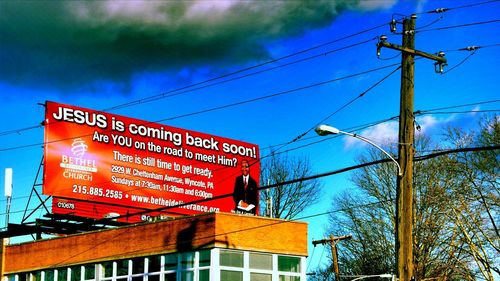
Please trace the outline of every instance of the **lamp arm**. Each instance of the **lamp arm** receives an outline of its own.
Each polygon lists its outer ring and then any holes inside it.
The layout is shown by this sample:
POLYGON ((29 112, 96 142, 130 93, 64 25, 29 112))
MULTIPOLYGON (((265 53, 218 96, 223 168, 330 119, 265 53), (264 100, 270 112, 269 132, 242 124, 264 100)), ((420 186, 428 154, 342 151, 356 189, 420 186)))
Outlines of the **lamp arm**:
POLYGON ((378 145, 370 140, 364 137, 360 136, 356 134, 348 133, 349 132, 340 131, 340 133, 354 137, 368 143, 372 145, 381 151, 386 155, 397 165, 398 169, 398 175, 401 176, 402 176, 402 171, 401 167, 397 161, 396 159, 395 159, 387 152, 378 145))

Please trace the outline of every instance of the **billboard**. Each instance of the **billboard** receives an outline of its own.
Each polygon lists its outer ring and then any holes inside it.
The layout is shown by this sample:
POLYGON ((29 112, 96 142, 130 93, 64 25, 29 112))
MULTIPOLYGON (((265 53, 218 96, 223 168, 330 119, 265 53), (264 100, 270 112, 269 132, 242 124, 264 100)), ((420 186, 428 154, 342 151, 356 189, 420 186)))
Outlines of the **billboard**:
POLYGON ((43 194, 53 196, 53 213, 81 214, 93 218, 102 218, 103 215, 122 216, 144 210, 153 210, 152 214, 159 215, 155 210, 163 208, 162 212, 171 215, 190 215, 208 212, 231 212, 237 209, 232 194, 236 185, 236 178, 242 174, 242 164, 246 162, 251 163, 250 175, 258 184, 260 171, 259 162, 259 150, 257 145, 230 139, 94 110, 51 102, 46 102, 43 189, 43 194))

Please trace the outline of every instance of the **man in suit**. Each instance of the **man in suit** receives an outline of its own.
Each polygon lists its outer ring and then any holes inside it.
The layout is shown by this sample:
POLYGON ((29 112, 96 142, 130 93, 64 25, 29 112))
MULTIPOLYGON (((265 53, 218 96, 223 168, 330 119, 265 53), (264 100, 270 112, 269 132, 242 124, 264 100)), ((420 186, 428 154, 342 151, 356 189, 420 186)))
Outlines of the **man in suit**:
POLYGON ((234 188, 233 197, 235 204, 235 211, 238 213, 250 213, 255 215, 258 209, 258 188, 257 183, 250 175, 250 168, 249 164, 247 160, 241 160, 241 169, 242 175, 236 177, 234 188), (256 207, 248 211, 245 211, 237 207, 245 207, 252 204, 256 207))

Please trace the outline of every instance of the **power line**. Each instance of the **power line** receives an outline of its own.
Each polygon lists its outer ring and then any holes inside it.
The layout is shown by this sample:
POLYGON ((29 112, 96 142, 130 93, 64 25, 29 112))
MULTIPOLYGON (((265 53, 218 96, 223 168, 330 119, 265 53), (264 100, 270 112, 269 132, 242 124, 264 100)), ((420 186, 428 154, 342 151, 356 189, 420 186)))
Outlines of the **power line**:
POLYGON ((456 25, 443 27, 437 27, 435 28, 418 30, 417 32, 419 33, 433 31, 444 30, 458 28, 474 26, 479 25, 483 25, 487 24, 496 23, 500 22, 500 19, 493 19, 495 20, 490 20, 486 21, 469 23, 456 25))
MULTIPOLYGON (((391 162, 394 160, 387 158, 347 167, 332 171, 290 180, 268 185, 260 186, 257 190, 264 190, 277 187, 279 186, 293 184, 299 182, 306 181, 329 176, 342 173, 361 168, 383 163, 391 162)), ((452 149, 431 154, 413 157, 415 162, 429 159, 453 153, 487 151, 496 150, 500 149, 500 145, 493 146, 465 148, 452 149)), ((196 200, 173 206, 167 206, 149 210, 137 212, 117 217, 115 219, 145 214, 152 212, 159 212, 174 208, 177 208, 193 204, 197 204, 220 199, 232 196, 232 193, 227 193, 209 198, 196 200)), ((110 219, 99 219, 95 223, 105 222, 110 219)))
POLYGON ((443 115, 450 114, 460 114, 477 113, 487 113, 496 112, 500 112, 500 109, 494 109, 490 110, 478 110, 460 111, 452 111, 442 112, 424 113, 423 113, 419 115, 436 114, 445 114, 443 115))
MULTIPOLYGON (((239 76, 235 77, 225 80, 208 84, 202 83, 207 85, 201 85, 197 87, 191 86, 187 89, 177 90, 173 93, 161 98, 166 98, 184 94, 187 93, 200 90, 219 85, 245 78, 267 72, 299 63, 305 62, 314 59, 321 58, 336 52, 352 48, 375 40, 375 38, 366 40, 343 47, 331 50, 318 54, 286 63, 273 67, 249 73, 239 76)), ((102 110, 105 111, 110 111, 116 108, 102 110)))
MULTIPOLYGON (((398 116, 397 116, 386 119, 372 122, 370 122, 370 123, 357 126, 343 129, 343 130, 354 131, 360 130, 373 126, 389 121, 394 120, 398 118, 398 116)), ((310 146, 315 144, 329 140, 331 138, 322 138, 318 141, 316 141, 312 143, 309 143, 305 145, 297 147, 287 150, 275 153, 276 154, 280 154, 310 146)), ((12 197, 12 200, 15 200, 28 198, 31 196, 23 196, 19 197, 12 197)), ((303 138, 298 141, 303 141, 311 139, 318 138, 319 137, 316 136, 308 138, 303 138)), ((275 146, 280 146, 284 144, 279 144, 270 147, 267 149, 270 149, 275 146)), ((4 199, 0 199, 0 202, 5 201, 7 201, 4 199)), ((138 189, 134 189, 132 190, 127 190, 130 191, 136 190, 138 189)), ((260 158, 263 159, 263 157, 260 158)), ((337 136, 332 136, 335 137, 337 136)))
MULTIPOLYGON (((343 80, 352 78, 374 72, 398 65, 400 65, 397 63, 372 69, 328 80, 315 83, 292 89, 278 92, 271 94, 254 98, 223 105, 205 109, 194 112, 179 115, 172 117, 162 119, 155 121, 145 121, 139 125, 144 125, 154 123, 159 123, 172 120, 201 114, 228 108, 250 103, 262 100, 279 96, 284 95, 295 93, 301 91, 343 80)), ((41 146, 47 143, 44 142, 40 143, 30 144, 24 145, 5 148, 0 148, 0 152, 25 148, 36 146, 41 146)), ((83 135, 60 140, 56 140, 52 142, 54 142, 77 138, 89 136, 90 135, 83 135)))
MULTIPOLYGON (((343 131, 347 131, 351 132, 358 131, 371 127, 387 122, 393 121, 398 119, 400 117, 398 116, 394 116, 389 118, 381 120, 371 122, 360 125, 347 128, 342 128, 343 131)), ((326 141, 333 138, 337 138, 338 136, 339 135, 334 135, 327 138, 321 138, 320 140, 316 141, 289 149, 282 151, 277 152, 277 150, 274 150, 275 151, 269 154, 280 154, 285 153, 296 150, 313 145, 319 143, 326 141)), ((263 149, 269 149, 273 151, 273 146, 274 147, 281 146, 283 146, 291 143, 288 142, 286 143, 278 144, 270 146, 263 149)), ((307 140, 319 138, 318 136, 314 136, 312 137, 306 138, 302 138, 296 141, 305 141, 307 140)), ((265 157, 261 157, 262 160, 265 157)))
POLYGON ((0 132, 0 136, 3 136, 13 134, 19 134, 24 131, 32 130, 33 129, 41 128, 44 126, 40 125, 36 125, 32 126, 23 128, 15 129, 2 132, 0 132))
MULTIPOLYGON (((358 209, 389 202, 389 200, 381 200, 379 201, 374 201, 349 207, 323 212, 301 217, 296 218, 288 220, 275 220, 271 221, 267 224, 262 225, 258 226, 251 226, 246 228, 242 228, 235 230, 228 231, 223 233, 213 234, 209 234, 203 237, 199 237, 189 238, 189 241, 204 240, 211 238, 215 238, 221 236, 225 236, 238 233, 260 229, 293 222, 331 214, 339 212, 344 212, 350 210, 358 209)), ((117 239, 117 237, 113 237, 102 241, 96 245, 92 245, 92 249, 96 247, 103 243, 110 241, 112 239, 117 239)), ((164 244, 163 246, 152 247, 146 248, 152 251, 160 247, 164 248, 165 246, 169 246, 174 244, 164 244)), ((82 250, 81 252, 77 253, 72 256, 68 257, 69 260, 89 250, 82 250)), ((56 267, 65 261, 61 261, 60 263, 53 264, 49 267, 56 267)), ((129 251, 122 254, 133 254, 138 251, 129 251)), ((179 243, 179 241, 175 241, 174 243, 179 243)), ((144 248, 140 250, 141 252, 144 248)))
POLYGON ((418 31, 422 29, 424 29, 437 23, 443 19, 445 17, 441 16, 440 17, 427 24, 424 25, 416 29, 418 31))
MULTIPOLYGON (((318 125, 327 120, 356 101, 362 97, 377 86, 379 85, 402 67, 398 66, 398 67, 371 86, 356 97, 340 107, 332 113, 323 119, 315 125, 296 137, 292 140, 284 144, 276 150, 271 152, 268 156, 274 154, 288 145, 297 141, 302 138, 315 128, 318 125)), ((266 156, 262 158, 266 158, 267 156, 266 156)))
POLYGON ((336 52, 347 49, 367 43, 376 39, 374 38, 370 39, 364 41, 349 45, 341 48, 335 49, 322 53, 311 56, 276 66, 253 72, 221 81, 212 83, 197 87, 187 89, 168 96, 171 97, 187 93, 204 89, 219 85, 238 80, 244 78, 267 72, 299 63, 305 62, 314 59, 321 58, 336 52))
MULTIPOLYGON (((392 161, 393 160, 388 158, 360 164, 328 172, 286 181, 265 186, 258 187, 258 190, 264 190, 284 185, 310 180, 342 173, 356 169, 392 161)), ((162 207, 160 208, 136 212, 120 216, 116 218, 125 218, 138 215, 147 214, 153 212, 159 212, 174 208, 178 208, 183 206, 187 206, 193 204, 197 204, 214 200, 216 200, 232 196, 232 193, 228 193, 210 198, 196 200, 173 206, 162 207)), ((500 149, 500 144, 495 146, 464 148, 445 150, 435 153, 414 157, 415 162, 429 159, 452 153, 485 151, 500 149)), ((110 219, 99 219, 94 223, 104 223, 110 219)))
MULTIPOLYGON (((343 50, 369 42, 375 39, 370 39, 329 51, 294 61, 278 66, 266 69, 240 76, 214 83, 186 90, 176 94, 170 95, 173 96, 199 90, 229 82, 251 76, 273 70, 320 57, 342 50, 343 50)), ((36 125, 33 126, 0 132, 0 137, 3 136, 13 134, 20 134, 21 132, 43 127, 43 125, 36 125)), ((481 46, 470 46, 463 48, 451 50, 447 50, 444 52, 463 51, 474 51, 483 48, 496 47, 500 46, 500 42, 499 44, 493 44, 481 46)), ((203 113, 225 108, 226 106, 221 106, 223 107, 195 112, 190 114, 186 114, 157 121, 158 122, 166 121, 203 113)), ((190 88, 194 86, 223 78, 229 76, 229 74, 191 85, 181 88, 173 90, 174 92, 183 90, 185 88, 190 88)), ((447 73, 464 63, 474 52, 461 62, 444 73, 447 73)), ((103 110, 104 112, 119 108, 121 105, 103 110)), ((327 45, 336 41, 334 40, 317 46, 327 45)), ((26 145, 19 148, 26 148, 34 145, 26 145)), ((231 74, 232 75, 243 71, 238 71, 231 74)), ((137 104, 141 104, 149 101, 144 101, 137 104)), ((228 107, 239 105, 237 104, 227 106, 228 107)), ((126 103, 127 107, 133 105, 126 103)), ((422 30, 426 32, 430 30, 422 30)), ((41 144, 33 144, 36 145, 43 145, 41 144)), ((313 50, 316 47, 312 47, 313 50)), ((1 148, 0 151, 4 151, 1 148)), ((343 38, 337 40, 342 40, 343 38)), ((168 96, 164 96, 163 98, 168 96)))
POLYGON ((283 60, 305 53, 321 48, 325 46, 345 40, 368 32, 386 26, 387 22, 352 34, 308 48, 298 51, 297 52, 274 59, 255 65, 241 69, 237 70, 233 72, 192 84, 182 87, 174 89, 164 93, 152 96, 123 104, 106 109, 104 111, 119 109, 131 106, 145 103, 168 97, 168 95, 175 92, 180 91, 224 78, 247 71, 253 69, 277 62, 283 60))
MULTIPOLYGON (((362 125, 352 127, 348 128, 343 128, 343 130, 348 131, 357 131, 361 130, 387 122, 396 120, 400 116, 395 116, 382 120, 377 121, 362 125)), ((427 112, 430 112, 436 110, 455 108, 473 105, 485 104, 495 102, 499 102, 500 100, 494 101, 489 101, 473 103, 455 106, 445 107, 434 109, 421 111, 419 110, 414 113, 416 115, 432 114, 427 112)), ((284 151, 276 152, 272 152, 269 154, 280 154, 285 153, 296 150, 323 142, 338 137, 334 136, 329 138, 322 138, 318 141, 311 142, 304 145, 292 148, 284 151)), ((500 111, 500 110, 486 110, 482 111, 473 111, 451 112, 437 112, 436 114, 464 113, 485 112, 496 112, 500 111)), ((151 212, 151 210, 147 210, 146 212, 151 212)), ((447 150, 439 150, 442 152, 447 150)), ((309 139, 316 138, 316 136, 309 139)), ((27 195, 22 198, 28 197, 27 195)), ((266 157, 261 157, 262 159, 266 157)), ((128 191, 133 191, 132 189, 128 191)))
MULTIPOLYGON (((301 59, 277 66, 235 77, 225 80, 193 88, 189 85, 190 89, 186 89, 180 92, 163 97, 162 98, 174 96, 191 92, 200 90, 214 86, 219 85, 237 80, 266 72, 280 68, 286 67, 295 64, 322 57, 332 54, 332 53, 347 49, 373 41, 375 38, 363 41, 339 48, 335 49, 319 54, 311 56, 301 59)), ((43 127, 43 124, 34 126, 6 131, 0 133, 0 137, 3 136, 13 134, 20 134, 21 132, 43 127)), ((188 114, 177 117, 173 117, 169 119, 164 119, 163 121, 167 120, 171 120, 197 114, 204 113, 203 111, 201 112, 196 112, 192 114, 188 114)), ((98 111, 100 112, 107 112, 116 108, 106 109, 98 111)), ((155 122, 161 122, 160 120, 155 122)))
MULTIPOLYGON (((474 106, 500 102, 500 100, 488 100, 490 101, 485 101, 442 107, 423 110, 417 110, 413 113, 416 115, 422 115, 431 114, 436 111, 451 109, 459 108, 463 107, 474 106)), ((397 120, 398 116, 394 116, 392 117, 347 128, 342 128, 342 130, 347 131, 358 131, 381 124, 387 122, 397 120)), ((329 140, 331 138, 321 138, 320 140, 300 146, 279 152, 275 150, 274 154, 280 154, 296 150, 329 140)), ((472 110, 470 111, 441 112, 438 112, 438 114, 464 113, 484 112, 482 111, 476 111, 472 110)), ((262 149, 268 149, 273 150, 273 147, 277 147, 282 146, 289 143, 285 143, 273 145, 262 149)), ((302 138, 297 141, 304 141, 319 138, 316 136, 308 138, 302 138)), ((27 198, 30 196, 23 196, 21 197, 12 197, 12 200, 15 200, 27 198)), ((0 199, 0 202, 7 201, 4 199, 0 199)), ((494 111, 499 111, 497 110, 491 110, 494 111)), ((486 112, 491 112, 489 111, 483 111, 486 112)))
MULTIPOLYGON (((218 236, 225 235, 258 229, 258 228, 271 227, 275 225, 280 224, 321 216, 339 212, 343 212, 385 203, 392 202, 394 198, 389 198, 389 199, 371 202, 350 207, 324 212, 289 220, 274 221, 267 225, 245 228, 218 234, 211 234, 206 237, 195 238, 200 239, 214 238, 218 236)), ((383 159, 375 161, 349 167, 339 170, 300 179, 297 179, 271 185, 260 187, 259 190, 266 189, 294 182, 308 180, 313 178, 322 177, 350 170, 392 161, 391 159, 383 159)), ((421 161, 444 155, 452 153, 477 151, 494 150, 500 149, 500 145, 496 145, 498 146, 482 147, 464 148, 449 150, 413 158, 416 161, 421 161)), ((204 201, 214 200, 214 198, 210 199, 204 199, 204 201)), ((157 247, 150 247, 151 251, 157 247)), ((72 257, 84 253, 80 252, 72 257)), ((172 207, 166 207, 161 209, 174 208, 172 207)), ((105 221, 109 219, 103 219, 99 221, 105 221)), ((128 254, 134 253, 134 251, 126 253, 128 254)), ((53 267, 55 267, 59 264, 54 264, 53 267)), ((110 240, 107 240, 100 243, 103 243, 110 240)), ((97 245, 93 245, 94 248, 97 245)))
POLYGON ((463 48, 447 50, 444 50, 442 51, 446 53, 451 52, 455 52, 470 51, 474 51, 480 49, 495 47, 499 47, 500 45, 500 43, 494 43, 496 44, 491 44, 479 46, 473 46, 475 45, 465 47, 463 48))
MULTIPOLYGON (((323 119, 315 125, 315 127, 320 124, 326 121, 339 112, 356 101, 357 100, 361 98, 370 91, 379 85, 391 76, 397 71, 401 69, 401 66, 398 66, 398 67, 371 86, 366 90, 364 91, 355 98, 345 104, 323 119)), ((314 129, 315 128, 312 128, 307 131, 307 133, 314 129)))
MULTIPOLYGON (((396 120, 400 116, 394 116, 389 118, 369 123, 348 128, 344 128, 341 130, 350 131, 358 131, 381 124, 387 122, 396 120)), ((330 140, 331 138, 335 138, 338 136, 333 136, 329 138, 321 138, 320 140, 309 143, 299 146, 283 151, 271 151, 267 156, 261 157, 259 161, 274 154, 281 154, 300 149, 313 145, 326 141, 330 140)), ((445 107, 436 109, 428 110, 421 111, 419 110, 414 113, 416 115, 420 115, 431 114, 430 112, 437 110, 447 109, 467 106, 483 104, 491 103, 500 101, 499 99, 495 101, 488 101, 468 104, 455 106, 445 107)), ((437 112, 434 114, 441 114, 464 113, 489 112, 496 112, 500 111, 500 110, 485 110, 481 111, 473 110, 472 111, 448 112, 437 112)), ((291 144, 289 143, 279 145, 280 149, 285 145, 291 144)), ((316 138, 316 136, 309 139, 316 138)), ((133 191, 132 189, 128 191, 133 191)), ((23 197, 26 198, 27 196, 23 197)))
POLYGON ((306 271, 306 272, 310 270, 309 269, 311 264, 312 259, 314 256, 315 251, 316 247, 315 248, 314 246, 313 251, 311 255, 311 257, 307 266, 306 271))
POLYGON ((487 101, 484 101, 472 103, 463 104, 459 105, 455 105, 451 106, 443 107, 436 108, 424 110, 419 110, 415 111, 415 114, 421 114, 435 111, 451 109, 463 107, 473 106, 500 102, 500 100, 491 100, 487 101))
POLYGON ((462 65, 464 63, 473 55, 475 54, 475 51, 474 51, 469 54, 461 61, 452 67, 447 70, 441 73, 443 74, 447 74, 451 71, 462 65))
MULTIPOLYGON (((147 102, 151 102, 159 99, 171 97, 191 92, 200 90, 219 85, 238 80, 267 72, 299 63, 305 62, 310 60, 324 57, 333 53, 352 48, 372 41, 377 38, 373 38, 345 46, 340 48, 334 49, 318 54, 297 60, 269 68, 249 73, 221 81, 208 84, 207 83, 212 81, 221 79, 226 77, 212 79, 174 90, 173 89, 173 93, 158 98, 140 102, 134 105, 143 104, 147 102), (200 84, 205 84, 207 85, 198 85, 200 84)), ((43 127, 43 125, 36 125, 33 126, 0 132, 0 137, 3 136, 13 134, 20 134, 21 132, 43 127)), ((121 108, 120 105, 99 111, 106 112, 121 108)), ((240 72, 237 72, 230 75, 237 74, 240 72)), ((125 107, 133 106, 132 104, 125 107)))
POLYGON ((490 44, 492 45, 482 46, 470 46, 463 48, 461 48, 454 51, 468 51, 470 52, 468 56, 467 56, 461 61, 454 66, 448 69, 447 71, 443 72, 443 74, 446 74, 460 66, 468 60, 471 56, 475 54, 477 50, 487 47, 496 47, 500 46, 500 44, 490 44))
MULTIPOLYGON (((319 213, 290 220, 275 221, 268 225, 246 228, 248 229, 240 229, 226 233, 210 235, 209 237, 203 237, 198 239, 204 239, 221 235, 227 235, 233 233, 241 232, 274 225, 290 222, 297 220, 303 220, 314 217, 326 215, 337 212, 344 212, 342 211, 357 209, 383 203, 392 202, 393 198, 388 198, 390 199, 377 201, 350 207, 348 208, 344 208, 326 212, 319 213)), ((353 166, 330 172, 288 181, 271 185, 260 187, 259 190, 271 188, 281 185, 290 184, 290 183, 318 178, 340 173, 351 170, 373 165, 393 161, 390 159, 382 159, 353 166)), ((500 145, 496 145, 498 146, 482 147, 464 148, 449 150, 417 157, 414 158, 415 161, 421 161, 440 156, 452 153, 467 152, 473 152, 489 150, 495 150, 500 149, 500 145)), ((160 209, 174 208, 179 206, 174 206, 172 207, 165 207, 160 209)), ((214 198, 209 199, 204 199, 204 201, 214 200, 214 198)), ((105 221, 108 219, 103 219, 99 221, 105 221)), ((57 267, 57 264, 52 265, 57 267)), ((81 254, 82 252, 75 255, 81 254)), ((156 209, 157 212, 159 209, 156 209)))
MULTIPOLYGON (((171 90, 167 92, 122 104, 102 110, 103 111, 109 111, 146 103, 171 96, 169 94, 218 80, 225 78, 253 69, 257 68, 283 60, 327 46, 377 29, 386 25, 388 23, 384 23, 343 37, 320 44, 274 59, 258 64, 244 68, 216 77, 192 84, 171 90)), ((425 12, 423 13, 441 13, 447 11, 466 8, 497 2, 500 0, 491 0, 493 1, 488 1, 449 8, 441 8, 425 12)), ((492 23, 500 21, 500 20, 493 20, 491 21, 481 22, 458 25, 454 26, 423 30, 421 32, 468 26, 472 25, 492 23)), ((43 127, 40 125, 33 126, 1 132, 0 131, 0 136, 17 133, 18 134, 24 131, 30 130, 43 127)), ((223 81, 222 83, 260 73, 284 66, 279 66, 273 68, 238 77, 230 80, 223 81)), ((287 65, 293 64, 322 55, 317 55, 305 59, 286 64, 287 65)), ((357 45, 359 44, 356 44, 335 50, 336 51, 357 45)), ((207 86, 191 90, 190 90, 191 91, 201 89, 207 86)), ((208 86, 213 86, 220 83, 215 83, 208 86)), ((323 55, 331 53, 332 51, 324 53, 323 55)), ((190 91, 185 91, 182 94, 190 91)))
POLYGON ((470 4, 459 6, 448 8, 439 8, 432 10, 424 12, 418 13, 416 14, 428 14, 443 13, 448 11, 461 9, 470 8, 478 6, 492 3, 500 1, 500 0, 490 0, 492 1, 487 1, 471 4, 470 4))

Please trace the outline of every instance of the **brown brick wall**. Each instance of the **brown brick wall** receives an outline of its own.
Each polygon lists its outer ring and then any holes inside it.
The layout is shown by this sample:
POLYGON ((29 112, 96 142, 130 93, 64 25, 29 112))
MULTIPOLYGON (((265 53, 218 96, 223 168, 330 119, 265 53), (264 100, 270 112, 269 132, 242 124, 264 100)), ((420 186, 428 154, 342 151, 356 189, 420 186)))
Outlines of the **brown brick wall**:
POLYGON ((53 268, 98 261, 111 260, 172 252, 189 251, 194 249, 218 247, 296 255, 307 256, 307 223, 291 222, 281 220, 222 213, 213 213, 168 221, 130 226, 94 232, 7 246, 5 250, 5 273, 25 272, 45 268, 53 268))

